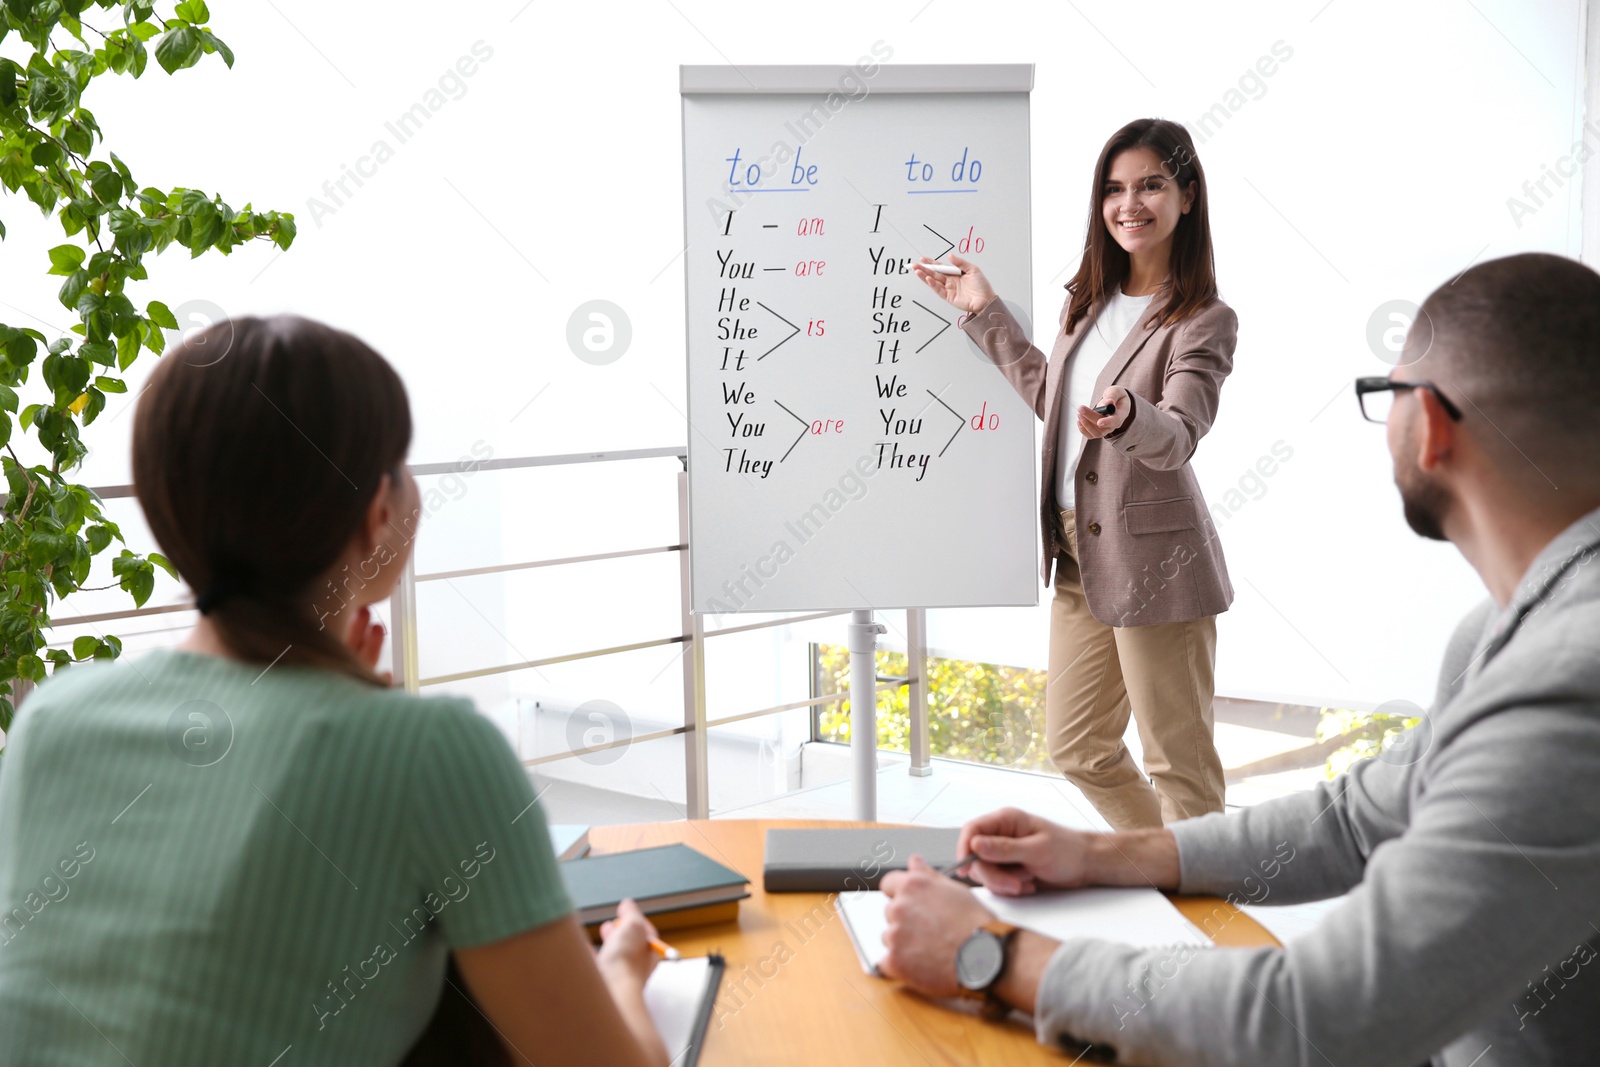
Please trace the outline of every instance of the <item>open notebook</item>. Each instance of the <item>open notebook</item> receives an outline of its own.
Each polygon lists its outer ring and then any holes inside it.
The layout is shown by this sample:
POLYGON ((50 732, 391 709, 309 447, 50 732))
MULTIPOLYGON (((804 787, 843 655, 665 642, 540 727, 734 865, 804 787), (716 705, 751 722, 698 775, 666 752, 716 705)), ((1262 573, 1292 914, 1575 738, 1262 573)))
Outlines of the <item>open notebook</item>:
MULTIPOLYGON (((982 904, 1002 920, 1059 940, 1083 936, 1097 937, 1143 947, 1157 947, 1176 944, 1209 945, 1209 940, 1174 908, 1168 899, 1152 888, 1093 888, 1044 892, 1022 897, 1000 897, 981 887, 972 891, 982 904)), ((888 926, 883 913, 888 898, 879 891, 840 893, 835 900, 864 971, 878 975, 878 965, 888 952, 881 939, 888 926)))
POLYGON ((658 962, 645 988, 643 999, 669 1054, 671 1067, 694 1067, 699 1058, 725 966, 723 956, 714 955, 658 962))

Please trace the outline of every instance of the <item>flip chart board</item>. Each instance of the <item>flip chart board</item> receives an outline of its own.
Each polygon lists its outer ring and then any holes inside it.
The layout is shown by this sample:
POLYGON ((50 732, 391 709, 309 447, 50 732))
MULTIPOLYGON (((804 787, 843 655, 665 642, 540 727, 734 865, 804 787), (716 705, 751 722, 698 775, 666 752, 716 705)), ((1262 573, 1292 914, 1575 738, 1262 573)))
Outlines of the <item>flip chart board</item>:
POLYGON ((1035 415, 960 328, 958 312, 928 289, 909 265, 919 257, 957 253, 979 264, 1010 308, 1030 322, 1029 65, 855 66, 681 67, 684 158, 690 553, 693 610, 700 613, 914 607, 1029 605, 1037 603, 1035 415))

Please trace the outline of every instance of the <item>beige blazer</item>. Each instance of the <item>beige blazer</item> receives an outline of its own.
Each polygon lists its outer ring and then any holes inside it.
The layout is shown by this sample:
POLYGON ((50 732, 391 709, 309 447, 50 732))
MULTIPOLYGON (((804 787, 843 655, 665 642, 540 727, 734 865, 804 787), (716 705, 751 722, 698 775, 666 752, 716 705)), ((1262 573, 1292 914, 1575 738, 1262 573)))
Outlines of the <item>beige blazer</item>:
POLYGON ((1236 344, 1237 315, 1219 299, 1183 321, 1156 329, 1152 321, 1166 297, 1159 294, 1098 376, 1093 398, 1065 396, 1078 339, 1093 325, 1094 313, 1083 316, 1069 334, 1064 326, 1070 299, 1063 305, 1054 346, 1048 360, 998 297, 961 325, 1043 421, 1041 515, 1044 582, 1051 583, 1053 563, 1063 554, 1054 491, 1060 419, 1075 419, 1078 404, 1097 402, 1107 387, 1118 383, 1133 395, 1132 415, 1120 430, 1106 438, 1084 440, 1074 477, 1079 561, 1088 607, 1096 619, 1113 626, 1151 625, 1213 616, 1227 609, 1234 596, 1217 533, 1189 462, 1198 441, 1211 427, 1236 344))

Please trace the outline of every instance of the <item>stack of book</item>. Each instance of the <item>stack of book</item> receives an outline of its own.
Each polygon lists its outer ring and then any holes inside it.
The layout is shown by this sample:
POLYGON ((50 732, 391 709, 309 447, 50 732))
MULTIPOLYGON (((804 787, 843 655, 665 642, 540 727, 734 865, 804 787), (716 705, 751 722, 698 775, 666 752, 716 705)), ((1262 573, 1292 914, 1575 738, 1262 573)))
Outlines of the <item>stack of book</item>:
POLYGON ((739 901, 750 896, 747 878, 681 843, 606 855, 589 855, 563 862, 560 870, 580 921, 596 936, 600 924, 616 916, 618 904, 629 897, 636 901, 659 931, 737 920, 739 901))

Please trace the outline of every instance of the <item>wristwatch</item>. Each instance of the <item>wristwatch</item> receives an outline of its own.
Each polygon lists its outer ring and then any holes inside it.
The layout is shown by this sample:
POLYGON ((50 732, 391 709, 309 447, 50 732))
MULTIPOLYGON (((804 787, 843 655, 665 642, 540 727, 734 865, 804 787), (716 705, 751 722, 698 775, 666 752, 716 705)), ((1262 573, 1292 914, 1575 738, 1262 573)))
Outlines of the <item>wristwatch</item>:
POLYGON ((1020 927, 998 920, 991 920, 978 928, 962 943, 957 953, 956 970, 963 997, 984 1001, 980 1013, 985 1019, 996 1020, 1005 1017, 1011 1008, 994 993, 994 987, 1004 974, 1008 963, 1010 946, 1020 927))

